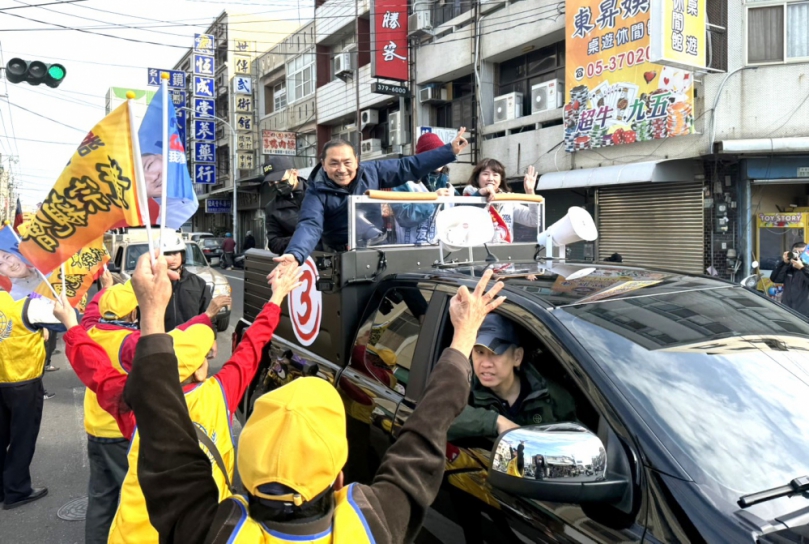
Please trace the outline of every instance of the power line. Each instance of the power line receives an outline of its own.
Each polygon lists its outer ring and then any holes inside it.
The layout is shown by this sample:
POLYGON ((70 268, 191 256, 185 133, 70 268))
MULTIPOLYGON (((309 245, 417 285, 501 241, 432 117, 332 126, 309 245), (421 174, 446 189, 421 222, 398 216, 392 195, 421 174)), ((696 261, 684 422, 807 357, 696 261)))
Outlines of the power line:
MULTIPOLYGON (((15 140, 47 144, 67 145, 74 147, 77 145, 73 143, 43 140, 23 138, 19 137, 15 137, 15 140)), ((4 137, 8 138, 8 135, 0 135, 0 137, 4 137)))
POLYGON ((34 5, 14 6, 12 7, 0 8, 0 12, 19 9, 24 9, 28 7, 39 7, 51 5, 66 4, 73 4, 79 2, 84 2, 88 0, 60 0, 62 1, 49 2, 49 3, 34 5))
MULTIPOLYGON (((87 134, 87 130, 80 129, 56 120, 28 109, 24 107, 17 104, 13 103, 6 98, 7 103, 12 106, 16 107, 37 116, 74 130, 87 134)), ((16 140, 16 136, 13 130, 13 123, 12 125, 12 133, 16 140)))

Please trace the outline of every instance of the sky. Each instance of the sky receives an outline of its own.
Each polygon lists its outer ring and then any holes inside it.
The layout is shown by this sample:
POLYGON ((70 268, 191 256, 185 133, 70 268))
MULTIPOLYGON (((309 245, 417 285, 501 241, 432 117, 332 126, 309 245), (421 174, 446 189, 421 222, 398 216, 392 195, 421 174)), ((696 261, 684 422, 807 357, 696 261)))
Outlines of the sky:
POLYGON ((296 0, 139 0, 132 2, 117 0, 0 0, 0 50, 3 66, 13 57, 50 63, 57 62, 66 67, 67 77, 58 88, 52 89, 44 85, 12 84, 0 79, 0 151, 2 166, 10 169, 23 205, 32 206, 43 200, 86 133, 104 117, 106 93, 109 87, 147 88, 147 67, 171 69, 192 44, 194 33, 201 33, 226 9, 232 13, 250 13, 265 18, 304 22, 312 18, 311 2, 301 1, 302 9, 296 0))

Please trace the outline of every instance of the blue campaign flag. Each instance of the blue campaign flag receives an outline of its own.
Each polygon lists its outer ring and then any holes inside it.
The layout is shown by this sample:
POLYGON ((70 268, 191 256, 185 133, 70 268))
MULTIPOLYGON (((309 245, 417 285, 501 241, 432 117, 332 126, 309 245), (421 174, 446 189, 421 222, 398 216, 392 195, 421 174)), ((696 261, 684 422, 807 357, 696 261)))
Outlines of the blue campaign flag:
MULTIPOLYGON (((168 102, 169 127, 167 196, 166 227, 174 229, 180 228, 198 209, 198 201, 188 169, 185 148, 179 132, 176 113, 171 98, 168 102)), ((162 185, 162 162, 164 141, 162 137, 163 117, 163 92, 162 87, 154 96, 146 112, 138 133, 147 187, 147 195, 160 204, 162 185)), ((158 224, 158 217, 152 216, 152 224, 158 224)))
POLYGON ((18 300, 24 298, 33 292, 43 281, 33 265, 19 252, 19 243, 11 230, 14 228, 10 225, 0 230, 0 287, 11 295, 14 300, 18 300))

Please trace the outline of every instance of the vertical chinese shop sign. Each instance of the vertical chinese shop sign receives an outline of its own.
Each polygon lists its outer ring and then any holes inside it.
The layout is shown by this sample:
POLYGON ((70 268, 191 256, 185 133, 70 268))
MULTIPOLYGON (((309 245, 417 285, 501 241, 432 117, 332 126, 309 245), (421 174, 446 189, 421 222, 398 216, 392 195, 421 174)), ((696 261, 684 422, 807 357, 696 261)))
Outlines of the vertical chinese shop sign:
POLYGON ((694 130, 693 97, 693 74, 682 69, 650 63, 650 0, 568 0, 566 19, 566 87, 569 91, 564 113, 566 151, 571 152, 693 134, 694 130))
POLYGON ((407 5, 407 0, 373 0, 371 30, 372 58, 371 77, 402 81, 409 81, 407 29, 408 20, 407 5))

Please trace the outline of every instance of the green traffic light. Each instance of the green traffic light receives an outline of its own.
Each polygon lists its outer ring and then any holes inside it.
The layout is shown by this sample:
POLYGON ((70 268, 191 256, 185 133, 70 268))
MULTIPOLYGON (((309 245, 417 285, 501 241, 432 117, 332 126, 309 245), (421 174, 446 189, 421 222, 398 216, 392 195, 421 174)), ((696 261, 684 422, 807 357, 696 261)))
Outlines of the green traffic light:
POLYGON ((62 80, 65 76, 65 72, 64 68, 60 65, 51 65, 48 69, 48 75, 53 79, 57 81, 62 80))

